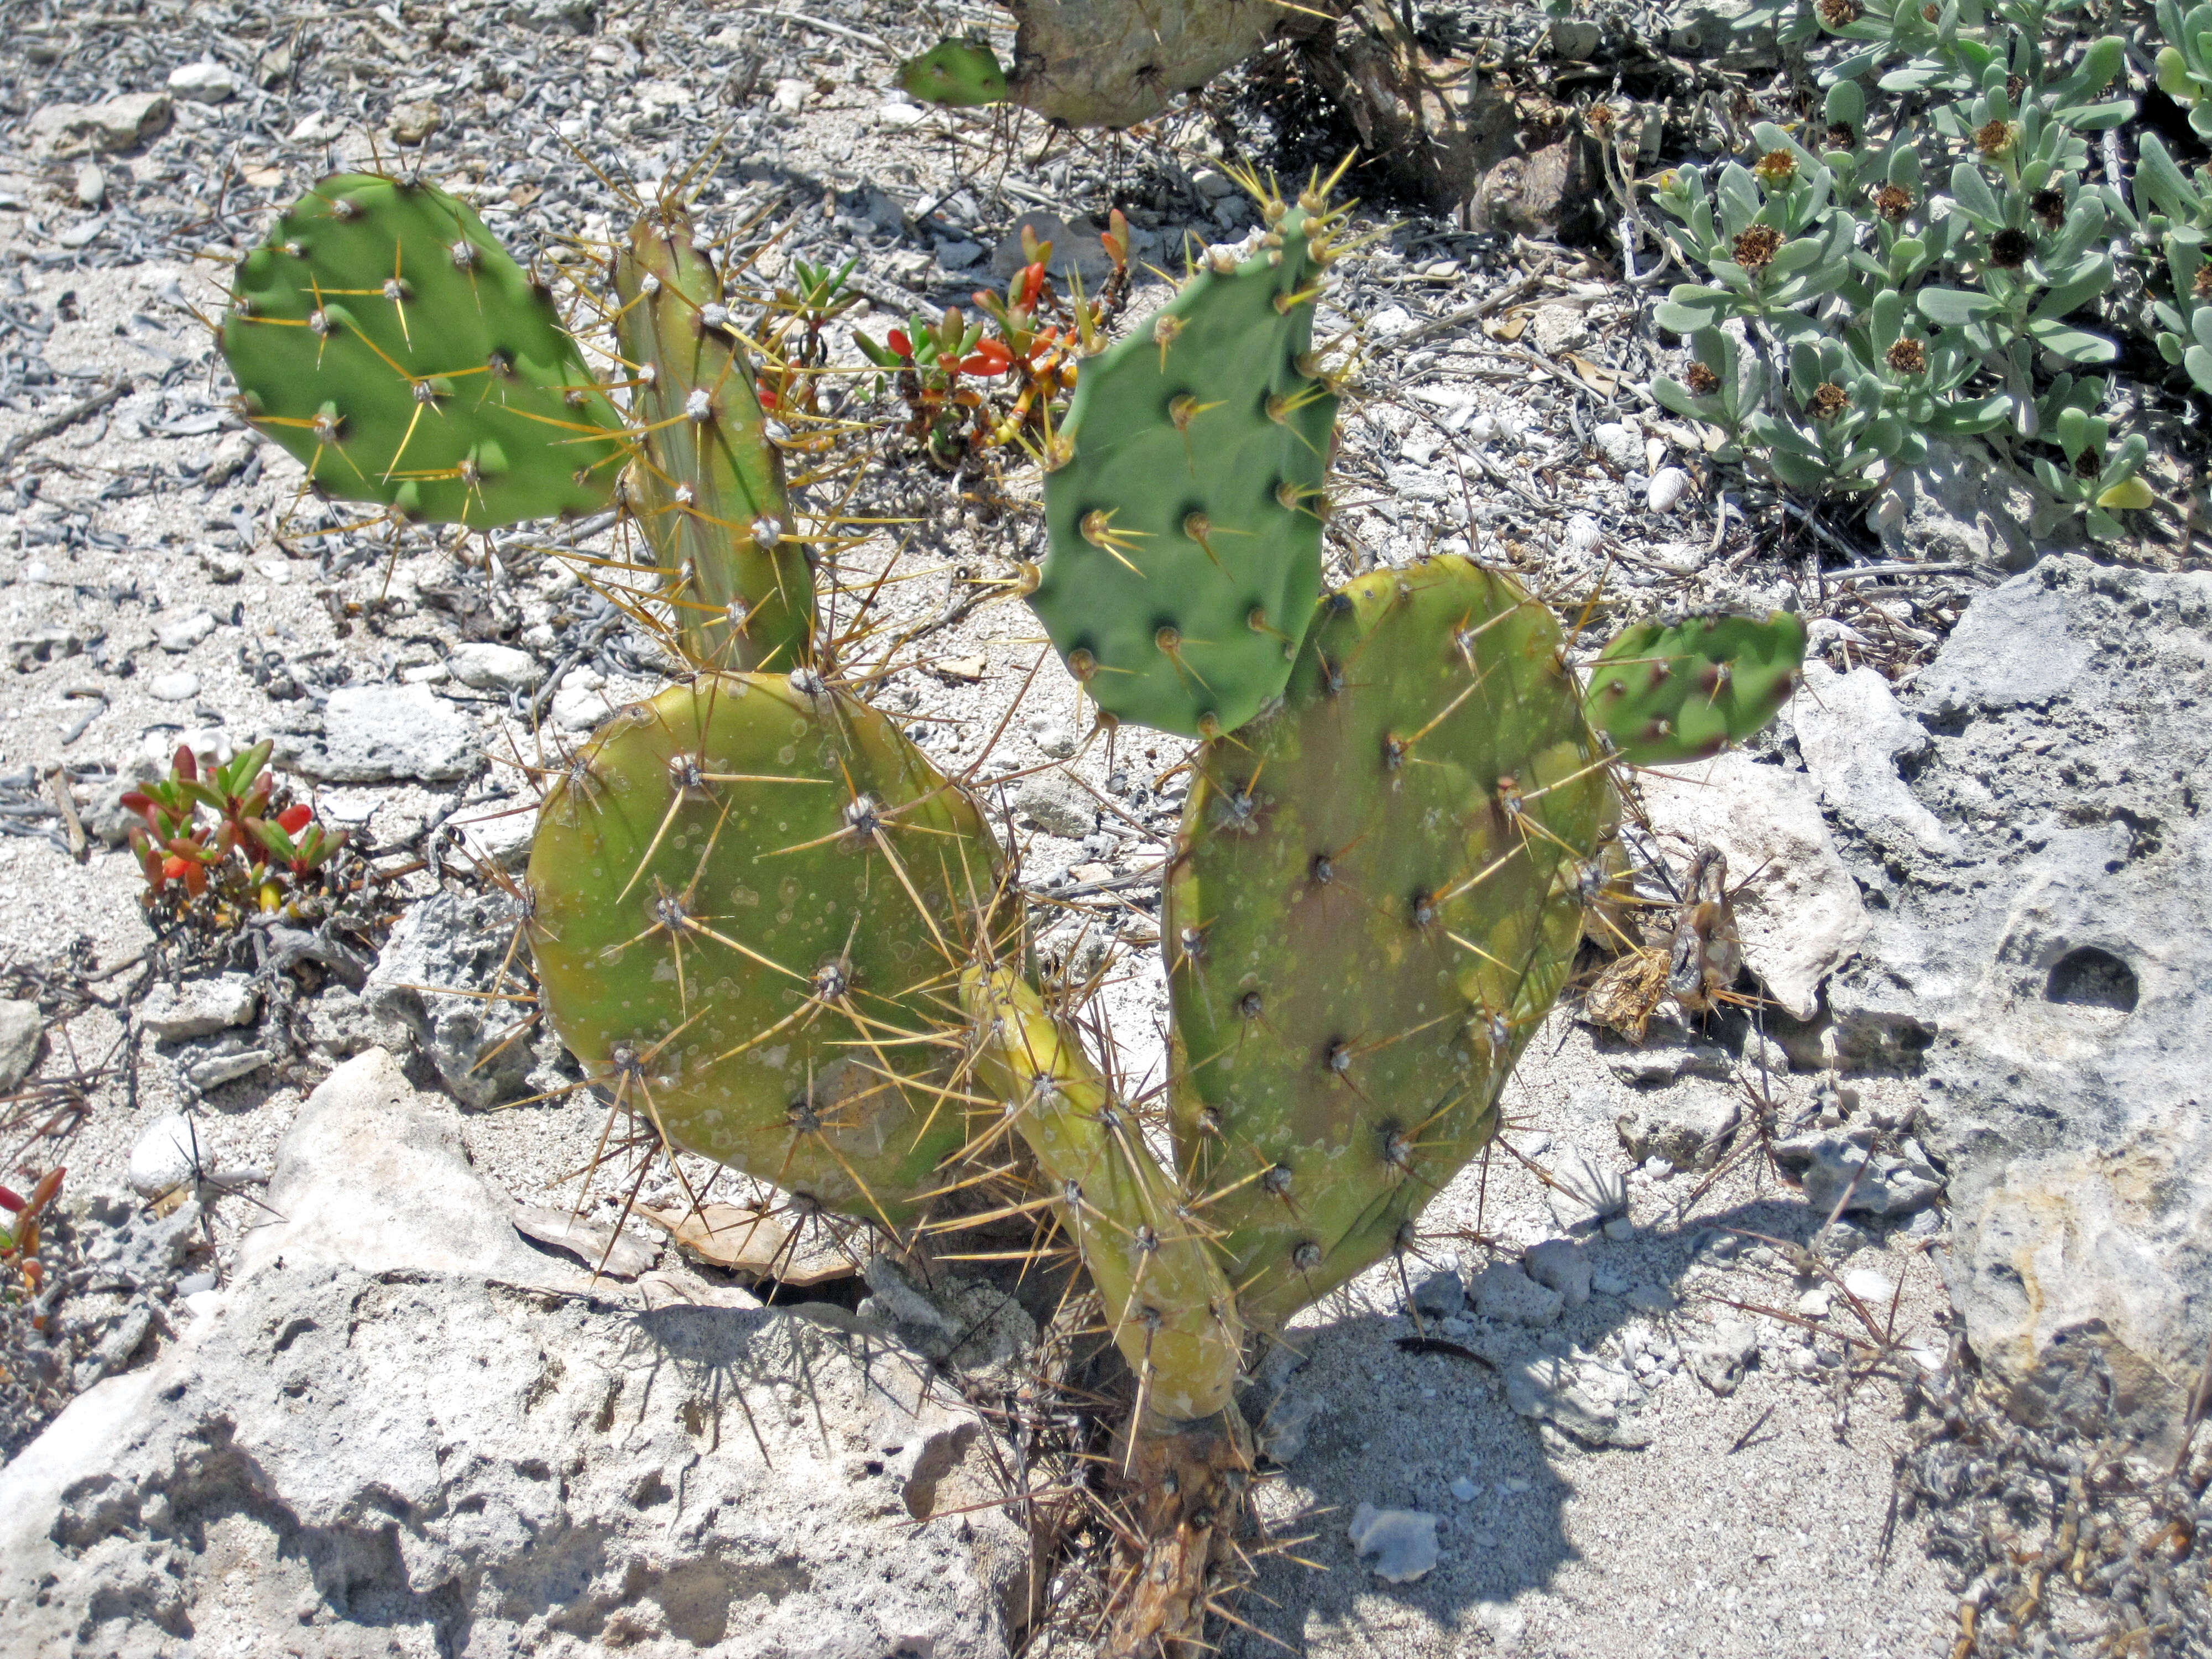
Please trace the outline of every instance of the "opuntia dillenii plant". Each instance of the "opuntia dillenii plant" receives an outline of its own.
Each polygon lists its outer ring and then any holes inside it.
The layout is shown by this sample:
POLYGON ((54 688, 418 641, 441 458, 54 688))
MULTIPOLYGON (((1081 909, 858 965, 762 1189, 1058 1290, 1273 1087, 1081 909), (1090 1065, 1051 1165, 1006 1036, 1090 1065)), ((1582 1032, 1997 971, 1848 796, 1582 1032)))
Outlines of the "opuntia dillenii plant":
MULTIPOLYGON (((1039 434, 1051 549, 1032 604, 1102 712, 1203 738, 1166 887, 1163 933, 1171 1008, 1170 1162, 1155 1155, 1143 1116, 1086 1050, 1067 990, 1031 978, 1012 855, 975 801, 843 678, 811 605, 776 458, 752 397, 742 335, 678 204, 657 203, 610 262, 611 319, 630 381, 629 421, 591 429, 629 458, 622 500, 655 549, 683 682, 616 714, 560 770, 543 804, 528 874, 529 927, 546 1011, 595 1084, 661 1139, 777 1184, 799 1205, 915 1237, 951 1193, 990 1180, 1074 1247, 1132 1384, 1112 1473, 1129 1495, 1139 1548, 1109 1612, 1106 1650, 1135 1655, 1196 1639, 1243 1508, 1254 1455, 1233 1389, 1255 1340, 1405 1243, 1425 1205, 1496 1133, 1498 1091, 1566 981, 1591 915, 1615 897, 1618 769, 1707 754, 1756 730, 1793 687, 1805 640, 1796 617, 1695 620, 1623 634, 1584 685, 1558 618, 1512 579, 1453 556, 1370 574, 1322 596, 1320 530, 1336 392, 1310 334, 1340 217, 1320 179, 1292 204, 1253 179, 1265 224, 1246 247, 1212 252, 1171 302, 1098 356, 1079 335, 1068 418, 1039 434)), ((507 472, 554 479, 544 511, 571 504, 552 457, 580 434, 552 421, 507 472)), ((479 289, 481 326, 504 337, 504 302, 540 316, 537 295, 479 289)), ((943 355, 975 349, 964 321, 916 319, 943 355)), ((404 511, 465 516, 475 495, 416 491, 404 511)), ((358 198, 351 182, 320 185, 310 203, 358 198)), ((915 335, 878 347, 919 368, 915 335)), ((284 253, 304 282, 315 253, 284 253)))

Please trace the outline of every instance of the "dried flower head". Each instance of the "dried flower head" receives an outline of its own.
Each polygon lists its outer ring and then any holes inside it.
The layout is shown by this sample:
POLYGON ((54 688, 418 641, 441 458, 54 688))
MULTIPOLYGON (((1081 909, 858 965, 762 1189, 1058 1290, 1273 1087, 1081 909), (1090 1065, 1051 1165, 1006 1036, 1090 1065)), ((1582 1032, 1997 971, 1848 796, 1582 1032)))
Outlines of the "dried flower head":
POLYGON ((1906 336, 1895 341, 1886 354, 1885 361, 1892 370, 1901 374, 1918 374, 1925 372, 1927 366, 1926 352, 1923 342, 1906 336))
POLYGON ((1818 11, 1821 19, 1832 27, 1840 29, 1859 20, 1863 10, 1856 0, 1819 0, 1818 11))
POLYGON ((1855 129, 1848 123, 1839 121, 1830 124, 1826 130, 1823 140, 1830 150, 1850 150, 1856 147, 1858 136, 1855 129))
POLYGON ((1845 412, 1849 406, 1849 398, 1844 388, 1832 382, 1823 382, 1814 389, 1808 404, 1808 411, 1815 419, 1824 421, 1832 420, 1845 412))
POLYGON ((2018 108, 2021 96, 2026 88, 2027 83, 2024 76, 2015 73, 2008 76, 2005 84, 2006 97, 2014 108, 2018 108))
POLYGON ((1912 210, 1914 203, 1911 194, 1902 186, 1893 183, 1885 183, 1875 189, 1873 194, 1873 204, 1878 215, 1890 223, 1900 222, 1912 210))
POLYGON ((2192 284, 2192 291, 2195 296, 2200 299, 2212 299, 2212 263, 2209 263, 2199 267, 2192 284))
POLYGON ((1732 256, 1736 264, 1747 271, 1755 271, 1768 266, 1782 246, 1783 238, 1779 231, 1768 225, 1753 225, 1737 236, 1732 245, 1732 256))
POLYGON ((1988 123, 1976 131, 1974 139, 1975 147, 1984 157, 1993 160, 2001 157, 2011 149, 2018 137, 2017 124, 1997 118, 1988 123))
POLYGON ((1794 155, 1790 151, 1778 149, 1763 154, 1752 168, 1753 175, 1764 185, 1771 189, 1786 186, 1794 181, 1797 173, 1797 164, 1794 155))
POLYGON ((2030 211, 2043 223, 2046 229, 2055 231, 2060 228, 2065 214, 2066 202, 2062 191, 2052 188, 2045 188, 2033 192, 2029 198, 2030 211))
POLYGON ((2033 240, 2025 231, 2014 228, 2006 228, 1991 237, 1989 245, 1989 262, 2002 269, 2012 270, 2020 268, 2033 251, 2033 240))
POLYGON ((1605 104, 1596 104, 1590 108, 1586 118, 1589 127, 1595 135, 1603 137, 1612 131, 1616 121, 1616 112, 1611 106, 1605 104))
MULTIPOLYGON (((1711 396, 1720 391, 1721 384, 1718 375, 1705 363, 1694 362, 1688 366, 1685 374, 1685 384, 1692 394, 1701 397, 1711 396)), ((2208 264, 2200 274, 2200 283, 2206 273, 2212 273, 2212 264, 2208 264)))
POLYGON ((1921 8, 1921 15, 1925 21, 1932 24, 1937 22, 1941 15, 1939 7, 1930 0, 1921 8))

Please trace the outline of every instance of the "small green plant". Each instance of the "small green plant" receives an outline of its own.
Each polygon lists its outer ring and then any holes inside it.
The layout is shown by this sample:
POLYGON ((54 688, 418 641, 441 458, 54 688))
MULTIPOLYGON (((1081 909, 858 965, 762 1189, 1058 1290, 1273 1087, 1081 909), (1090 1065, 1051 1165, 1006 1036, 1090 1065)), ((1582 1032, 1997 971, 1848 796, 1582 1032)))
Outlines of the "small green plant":
MULTIPOLYGON (((1802 42, 1824 31, 1859 46, 1825 70, 1821 118, 1796 136, 1769 122, 1753 126, 1753 160, 1675 169, 1656 185, 1676 257, 1708 279, 1677 284, 1655 313, 1661 325, 1690 338, 1693 364, 1683 379, 1657 378, 1652 393, 1665 406, 1721 429, 1721 459, 1751 461, 1791 489, 1820 494, 1862 492, 1926 460, 1933 440, 2049 442, 2040 377, 2114 360, 2114 343, 2076 319, 2114 287, 2107 191, 2086 181, 2089 134, 2127 118, 2133 101, 2103 96, 2125 64, 2123 43, 2110 36, 2086 45, 2069 68, 2047 55, 2048 23, 2073 1, 1862 4, 1860 0, 1820 0, 1795 9, 1784 33, 1802 42), (1924 115, 1893 107, 1885 137, 1873 131, 1867 81, 1880 92, 1933 100, 1924 115)), ((2124 534, 2113 509, 2148 503, 2148 492, 2124 486, 2142 456, 2121 444, 2111 461, 2126 473, 2099 489, 2111 502, 2081 516, 2098 536, 2124 534)), ((1771 7, 1742 21, 1773 21, 1771 7)))
POLYGON ((145 877, 144 904, 170 919, 186 917, 234 928, 247 913, 295 914, 319 873, 343 848, 346 837, 318 822, 310 805, 288 800, 275 775, 266 769, 274 746, 265 740, 204 773, 189 746, 179 745, 167 776, 121 795, 122 805, 142 820, 130 828, 130 842, 145 877))
POLYGON ((951 471, 993 450, 1016 445, 1033 457, 1044 456, 1076 382, 1081 358, 1097 352, 1129 292, 1127 222, 1117 208, 1099 238, 1112 267, 1099 296, 1061 295, 1049 272, 1054 243, 1022 227, 1024 263, 1009 280, 1004 295, 981 289, 973 294, 977 318, 949 307, 934 323, 916 314, 904 329, 890 329, 881 343, 856 333, 855 343, 873 365, 889 374, 890 383, 908 410, 905 434, 939 466, 951 471))
POLYGON ((2166 43, 2157 52, 2155 62, 2156 82, 2160 89, 2188 110, 2192 129, 2200 136, 2212 140, 2212 5, 2198 4, 2185 14, 2175 0, 2158 0, 2154 15, 2166 43))

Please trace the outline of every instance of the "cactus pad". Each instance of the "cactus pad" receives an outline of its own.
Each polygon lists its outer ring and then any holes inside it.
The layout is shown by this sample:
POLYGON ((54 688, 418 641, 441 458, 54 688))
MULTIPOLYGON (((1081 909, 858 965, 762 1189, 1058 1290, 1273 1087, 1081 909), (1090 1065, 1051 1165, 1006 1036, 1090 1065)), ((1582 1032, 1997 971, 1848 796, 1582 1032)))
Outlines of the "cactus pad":
POLYGON ((1164 311, 1082 368, 1068 416, 1045 459, 1048 550, 1031 604, 1062 655, 1103 710, 1175 732, 1206 736, 1235 729, 1282 690, 1320 591, 1322 489, 1338 402, 1328 382, 1310 371, 1312 304, 1326 261, 1328 221, 1310 193, 1298 208, 1268 207, 1274 227, 1247 258, 1219 248, 1164 311))
POLYGON ((1050 1017, 1036 992, 1010 970, 972 969, 963 979, 963 999, 978 1033, 976 1075, 1002 1104, 1060 1198, 1054 1212, 1073 1239, 1105 1306, 1107 1325, 1144 1391, 1146 1417, 1172 1425, 1212 1416, 1230 1405, 1243 1343, 1234 1297, 1211 1245, 1183 1207, 1176 1184, 1153 1158, 1137 1116, 1115 1099, 1073 1037, 1050 1017))
POLYGON ((896 83, 912 96, 942 106, 963 107, 1004 102, 1008 96, 1007 78, 989 45, 975 40, 948 39, 926 52, 897 65, 896 83))
POLYGON ((1233 0, 1006 0, 1018 23, 1011 92, 1015 100, 1056 121, 1079 126, 1127 127, 1160 113, 1178 94, 1195 88, 1255 52, 1295 15, 1292 7, 1233 0))
POLYGON ((1494 1133, 1498 1096, 1522 1047, 1567 979, 1618 808, 1609 772, 1561 659, 1562 635, 1551 612, 1505 576, 1450 556, 1360 577, 1322 607, 1279 711, 1201 751, 1162 927, 1176 1029, 1175 1134, 1178 1163, 1196 1213, 1221 1236, 1246 1322, 1268 1329, 1391 1251, 1414 1216, 1494 1133))
POLYGON ((625 492, 665 572, 686 650, 698 662, 720 668, 788 670, 811 659, 812 591, 811 572, 787 501, 781 456, 769 440, 745 348, 736 333, 716 269, 680 208, 665 201, 639 219, 615 263, 616 331, 623 356, 642 375, 635 396, 642 451, 626 477, 625 492))
POLYGON ((385 503, 411 517, 483 527, 605 506, 629 445, 619 415, 593 380, 546 291, 534 285, 468 206, 435 186, 367 173, 328 177, 302 196, 239 266, 218 339, 252 424, 301 459, 322 490, 343 499, 385 503))
POLYGON ((617 714, 570 766, 545 803, 530 859, 531 934, 545 1005, 563 1041, 598 1081, 677 1143, 847 1214, 904 1225, 934 1190, 933 1170, 965 1141, 964 1112, 945 1092, 959 1059, 957 969, 974 944, 969 929, 995 892, 999 853, 975 810, 884 717, 805 674, 706 676, 617 714))
POLYGON ((1791 612, 1775 611, 1765 622, 1741 617, 1693 617, 1671 628, 1653 622, 1632 625, 1607 644, 1590 674, 1586 705, 1589 718, 1632 764, 1656 766, 1705 758, 1753 733, 1771 720, 1797 685, 1807 640, 1804 621, 1791 612))

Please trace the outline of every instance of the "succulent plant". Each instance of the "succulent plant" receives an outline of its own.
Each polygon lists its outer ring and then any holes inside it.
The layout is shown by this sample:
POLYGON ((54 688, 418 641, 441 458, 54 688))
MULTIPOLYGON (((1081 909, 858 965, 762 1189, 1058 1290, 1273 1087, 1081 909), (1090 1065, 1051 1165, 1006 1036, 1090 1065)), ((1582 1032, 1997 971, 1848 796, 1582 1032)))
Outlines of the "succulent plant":
POLYGON ((1743 617, 1695 617, 1671 626, 1655 622, 1633 624, 1609 641, 1591 669, 1584 705, 1590 719, 1630 764, 1659 766, 1705 758, 1750 737, 1770 720, 1796 687, 1808 637, 1802 617, 1778 611, 1763 622, 1743 617))
POLYGON ((1293 205, 1266 194, 1267 230, 1249 252, 1216 248, 1170 303, 1082 368, 1066 419, 1045 453, 1048 551, 1030 602, 1071 670, 1106 713, 1190 737, 1233 731, 1282 690, 1320 591, 1321 532, 1337 395, 1312 356, 1311 322, 1336 218, 1318 181, 1293 205))
POLYGON ((2158 88, 2188 110, 2191 127, 2200 137, 2212 138, 2212 5, 2198 4, 2184 13, 2176 0, 2158 0, 2154 14, 2166 43, 2156 52, 2155 73, 2158 88))
POLYGON ((1156 116, 1180 93, 1194 89, 1254 52, 1288 21, 1292 8, 1221 0, 1005 0, 1018 25, 1012 74, 1007 73, 987 45, 970 40, 948 40, 898 66, 898 82, 910 95, 954 107, 1012 100, 1070 126, 1127 127, 1156 116))
POLYGON ((624 359, 641 372, 633 400, 639 427, 639 454, 626 475, 629 504, 665 572, 688 654, 697 662, 730 669, 792 670, 813 659, 811 571, 787 498, 781 455, 769 438, 749 357, 711 254, 697 241, 688 215, 675 203, 663 201, 639 219, 614 262, 615 331, 624 359))
POLYGON ((468 206, 431 185, 353 173, 328 177, 303 195, 238 267, 219 337, 252 424, 301 459, 319 488, 338 498, 385 503, 407 516, 483 526, 604 507, 629 449, 620 415, 590 374, 547 292, 530 280, 468 206))
MULTIPOLYGON (((1927 459, 1931 442, 2010 429, 2016 439, 2046 440, 2037 382, 2051 368, 2111 362, 2113 341, 2081 322, 2081 313, 2112 290, 2117 271, 2104 242, 2112 213, 2133 219, 2113 190, 2085 182, 2088 134, 2127 119, 2133 100, 2104 96, 2126 63, 2124 43, 2105 36, 2061 58, 2043 23, 2070 5, 2006 0, 1990 8, 1868 7, 1855 0, 1821 0, 1784 29, 1800 40, 1821 29, 1864 46, 1827 67, 1821 118, 1793 134, 1769 123, 1753 126, 1753 161, 1680 168, 1659 181, 1658 204, 1682 225, 1670 238, 1684 264, 1711 277, 1675 285, 1656 319, 1692 340, 1693 365, 1685 377, 1655 379, 1652 394, 1668 407, 1720 428, 1719 458, 1762 465, 1784 486, 1818 494, 1866 490, 1927 459), (1933 98, 1925 121, 1869 107, 1868 77, 1883 92, 1933 98), (1741 344, 1723 338, 1723 324, 1744 329, 1741 344), (1873 143, 1869 127, 1887 120, 1889 137, 1873 143)), ((2185 356, 2186 318, 2164 318, 2170 361, 2185 356)), ((1774 21, 1780 8, 1756 9, 1741 24, 1774 21)), ((2101 533, 2118 522, 2103 511, 2091 523, 2101 533)))
POLYGON ((1174 1018, 1176 1154, 1200 1212, 1221 1234, 1245 1318, 1269 1329, 1391 1251, 1419 1212, 1493 1132, 1498 1091, 1568 975, 1616 808, 1607 763, 1586 721, 1553 615, 1507 577, 1449 556, 1358 578, 1333 598, 1305 643, 1282 709, 1202 751, 1164 903, 1163 930, 1174 1018))
POLYGON ((958 969, 987 942, 1000 856, 976 809, 881 714, 802 670, 792 675, 704 675, 618 714, 568 765, 543 805, 529 868, 530 935, 544 1003, 564 1042, 602 1085, 676 1145, 772 1181, 823 1209, 902 1228, 939 1185, 937 1170, 968 1139, 965 1113, 949 1090, 959 1055, 958 969))
MULTIPOLYGON (((593 425, 588 440, 629 467, 622 500, 655 551, 684 679, 611 718, 559 771, 543 803, 527 877, 528 924, 544 1009, 597 1087, 680 1148, 774 1182, 805 1207, 911 1234, 955 1189, 988 1179, 1025 1182, 1014 1212, 1051 1212, 1079 1255, 1136 1389, 1118 1463, 1142 1558, 1112 1612, 1107 1650, 1132 1655, 1198 1635, 1254 1461, 1233 1392, 1250 1330, 1268 1330, 1404 1243, 1422 1206, 1495 1133, 1498 1090, 1565 982, 1591 916, 1617 898, 1616 769, 1701 754, 1748 734, 1788 695, 1804 643, 1795 617, 1631 629, 1580 685, 1557 618, 1510 578, 1453 556, 1370 574, 1320 601, 1320 515, 1337 396, 1313 356, 1310 323, 1338 217, 1320 180, 1292 205, 1262 192, 1267 229, 1245 250, 1216 250, 1169 307, 1103 354, 1047 356, 1042 256, 992 312, 1006 364, 1028 363, 1051 547, 1031 602, 1102 710, 1205 738, 1165 897, 1173 1165, 1158 1160, 1138 1110, 1089 1060, 1075 1023, 1030 981, 1009 865, 974 800, 817 658, 811 585, 748 355, 716 270, 674 201, 649 208, 612 259, 611 319, 632 375, 630 422, 593 425), (1076 392, 1056 431, 1050 392, 1073 370, 1076 392)), ((1723 331, 1697 336, 1729 380, 1680 396, 1752 431, 1759 382, 1723 331)), ((982 337, 955 313, 927 325, 948 397, 981 353, 982 337)), ((550 421, 503 456, 499 477, 544 472, 578 438, 550 421)), ((771 396, 803 398, 819 331, 775 368, 771 396)), ((923 390, 923 354, 909 336, 869 351, 923 390)), ((835 305, 836 283, 809 270, 796 304, 811 319, 835 305)), ((333 368, 332 396, 391 371, 356 354, 333 368)), ((476 497, 416 490, 408 511, 464 514, 476 497)), ((352 185, 325 186, 286 221, 320 221, 352 185)), ((546 395, 600 410, 599 391, 549 376, 546 395)), ((1889 419, 1895 387, 1874 382, 1863 431, 1889 419)), ((1071 324, 1084 347, 1102 318, 1079 300, 1071 324)), ((428 201, 374 180, 412 213, 428 201)))

